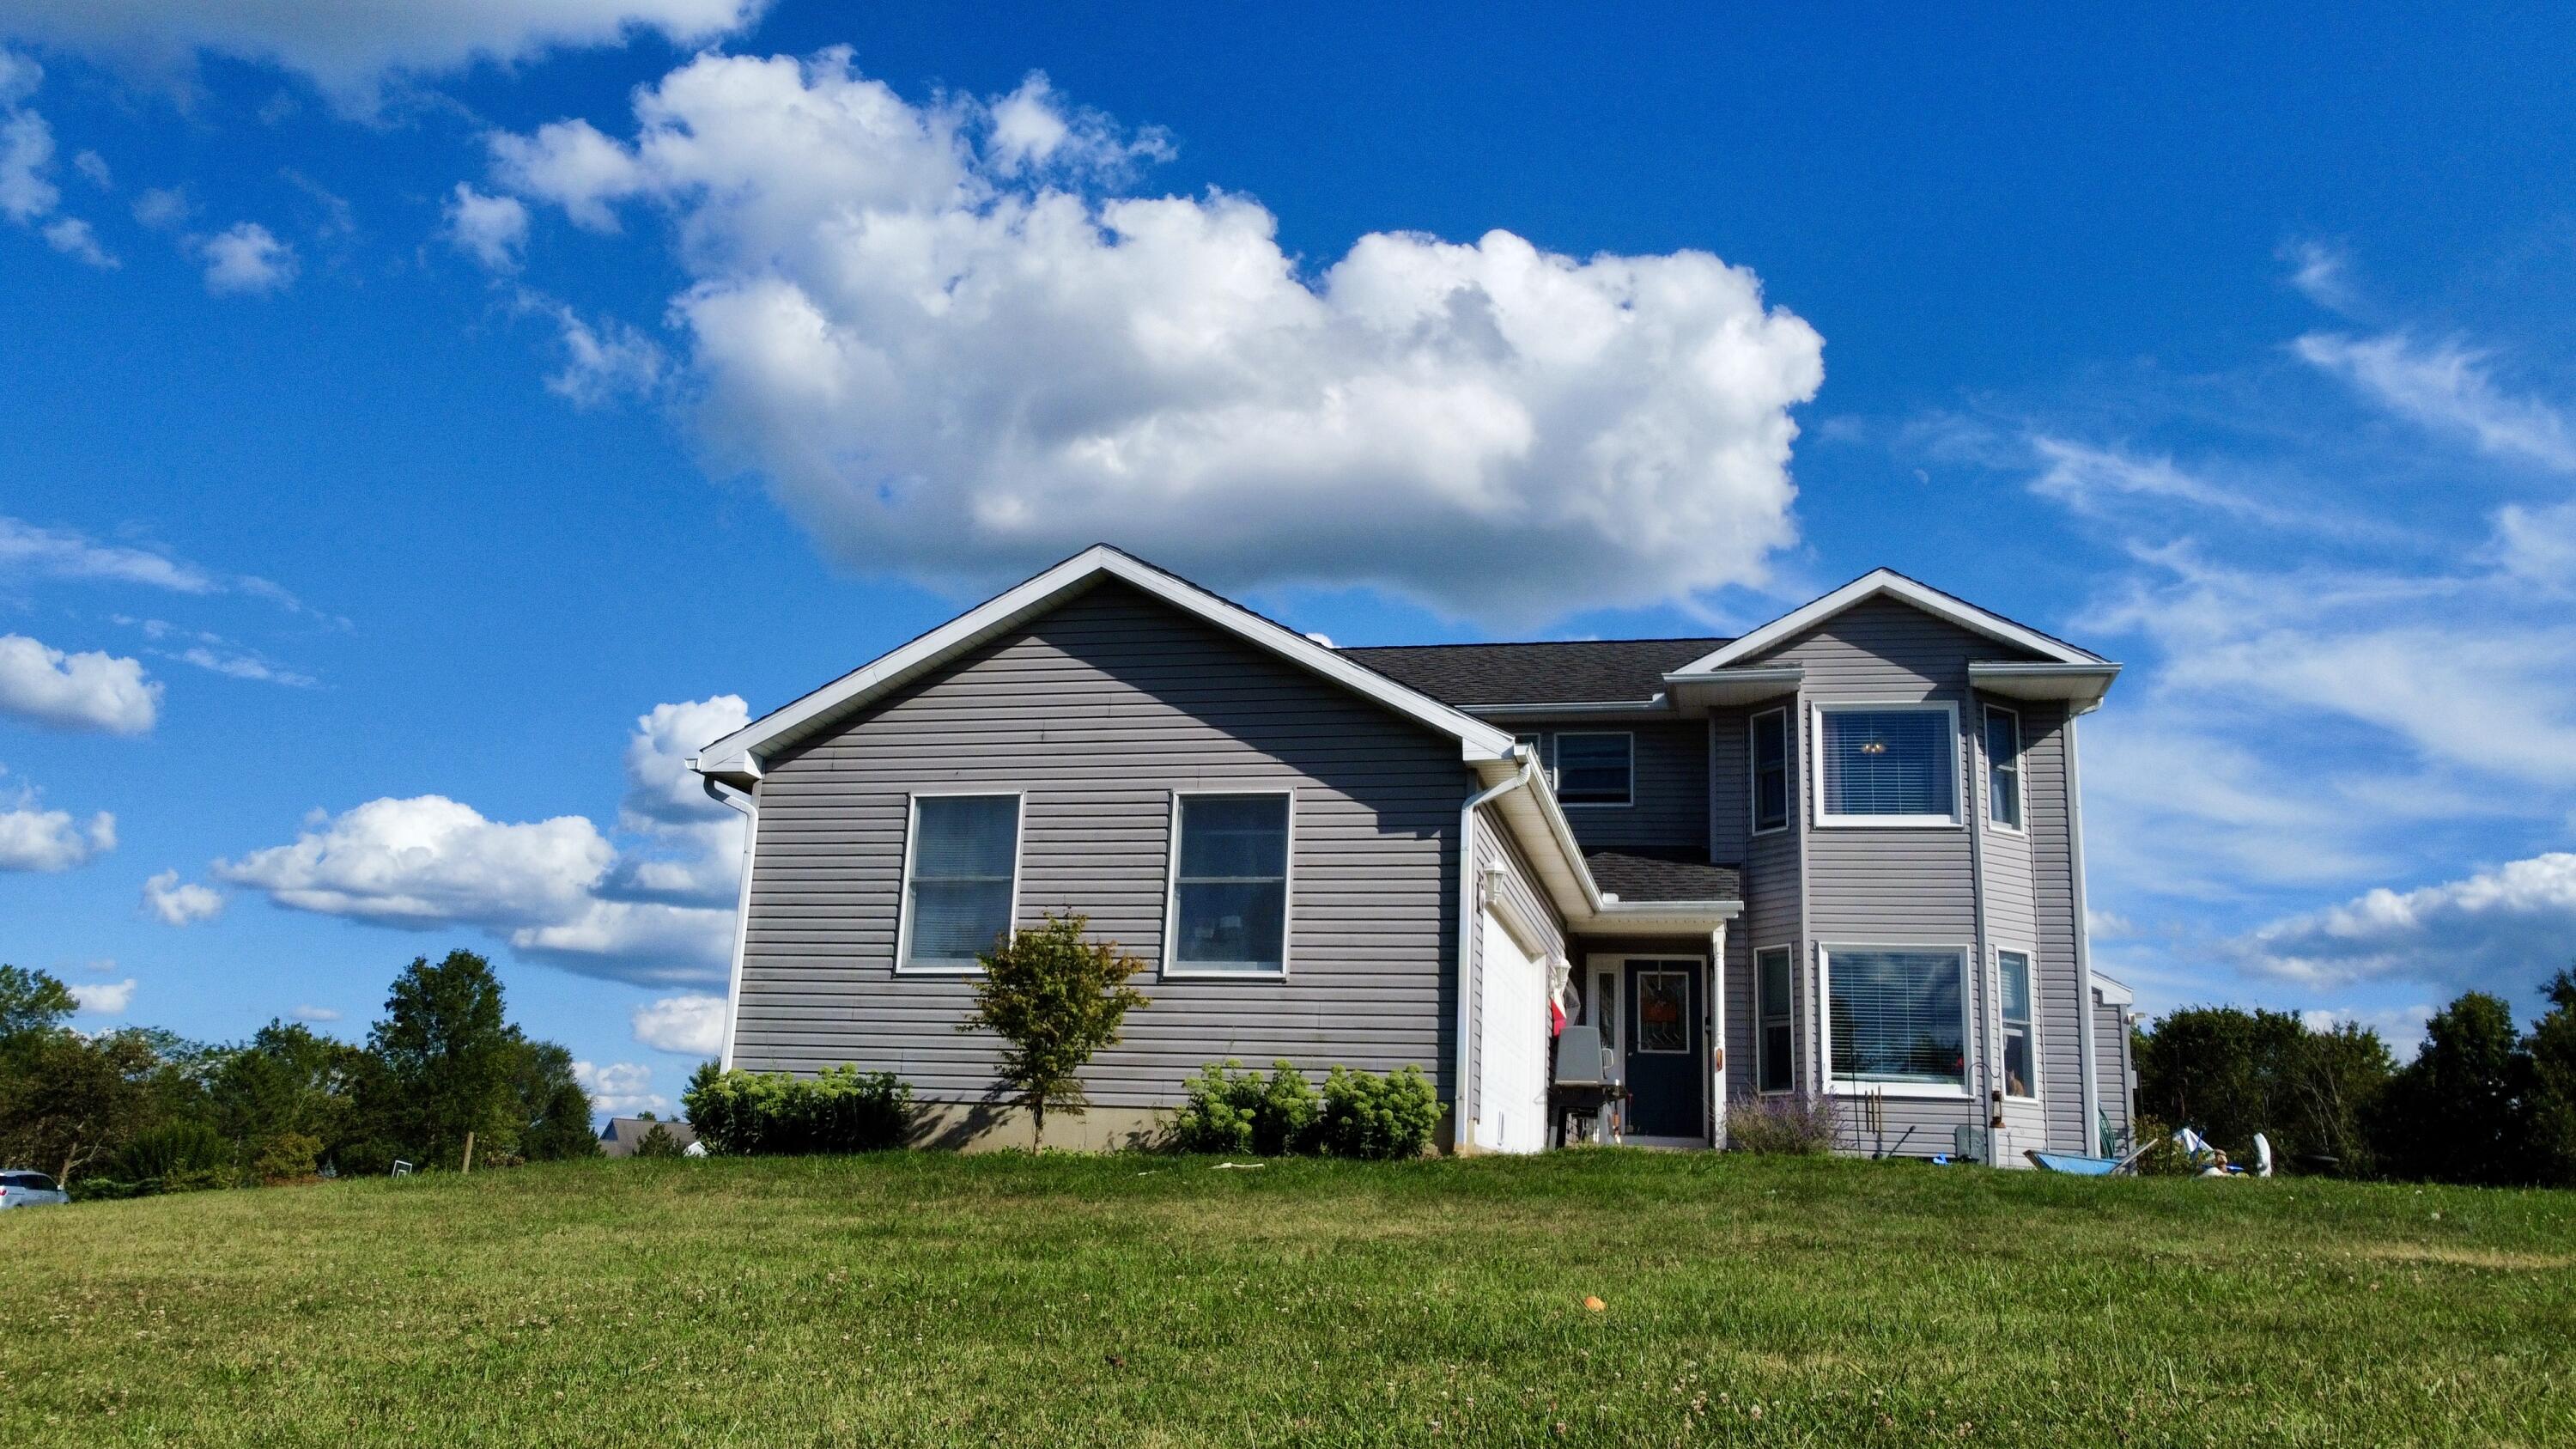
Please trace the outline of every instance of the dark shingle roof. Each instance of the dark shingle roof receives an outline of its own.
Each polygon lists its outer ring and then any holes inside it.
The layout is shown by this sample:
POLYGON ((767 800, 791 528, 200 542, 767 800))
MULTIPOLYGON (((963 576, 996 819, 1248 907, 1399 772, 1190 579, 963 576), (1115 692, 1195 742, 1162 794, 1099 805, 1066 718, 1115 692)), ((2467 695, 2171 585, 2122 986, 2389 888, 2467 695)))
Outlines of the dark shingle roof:
POLYGON ((1713 864, 1676 855, 1605 849, 1588 852, 1585 859, 1600 889, 1627 902, 1742 900, 1739 867, 1713 864))
POLYGON ((1644 702, 1663 691, 1661 677, 1730 642, 1723 638, 1658 639, 1365 647, 1341 648, 1342 655, 1453 706, 1477 705, 1644 702))

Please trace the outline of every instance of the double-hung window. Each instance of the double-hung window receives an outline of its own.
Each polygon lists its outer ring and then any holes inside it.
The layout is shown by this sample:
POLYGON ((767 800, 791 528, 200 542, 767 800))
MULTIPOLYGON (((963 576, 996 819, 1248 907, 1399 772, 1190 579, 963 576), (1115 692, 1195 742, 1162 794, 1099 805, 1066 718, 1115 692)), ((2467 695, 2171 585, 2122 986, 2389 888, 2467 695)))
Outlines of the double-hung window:
POLYGON ((1756 834, 1785 828, 1789 822, 1790 801, 1789 746, 1789 712, 1783 707, 1754 715, 1751 721, 1751 789, 1753 829, 1756 834))
POLYGON ((1285 969, 1292 796, 1283 792, 1228 794, 1183 794, 1176 798, 1166 974, 1283 974, 1285 969))
POLYGON ((1765 1093, 1790 1091, 1794 1083, 1794 1021, 1791 1003, 1793 952, 1788 946, 1765 948, 1755 953, 1757 998, 1757 1089, 1765 1093))
POLYGON ((1956 713, 1946 702, 1924 705, 1826 705, 1817 707, 1817 755, 1819 823, 1824 825, 1951 826, 1958 824, 1958 751, 1956 713))
POLYGON ((931 971, 976 970, 979 955, 992 950, 1013 925, 1021 800, 1017 794, 914 796, 907 846, 900 963, 903 969, 931 971))
POLYGON ((2002 1061, 2007 1095, 2018 1098, 2036 1097, 2032 1023, 2032 986, 2029 956, 2015 951, 1998 951, 1999 996, 2002 1024, 2002 1061))
POLYGON ((1825 948, 1829 1011, 1829 1076, 1835 1083, 1966 1091, 1965 952, 1954 948, 1825 948))
POLYGON ((1632 803, 1634 735, 1628 732, 1557 732, 1553 737, 1556 793, 1564 805, 1628 805, 1632 803))
POLYGON ((1988 781, 1988 815, 1994 825, 2013 831, 2022 828, 2021 756, 2022 746, 2019 715, 2011 710, 1988 705, 1984 716, 1988 781))

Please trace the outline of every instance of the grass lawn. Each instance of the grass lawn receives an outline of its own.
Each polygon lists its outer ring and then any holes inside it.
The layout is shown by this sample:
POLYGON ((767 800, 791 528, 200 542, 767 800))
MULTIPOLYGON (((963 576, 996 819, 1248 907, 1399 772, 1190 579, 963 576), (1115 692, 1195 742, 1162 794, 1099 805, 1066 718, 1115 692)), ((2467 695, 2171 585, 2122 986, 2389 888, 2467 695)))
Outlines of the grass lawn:
POLYGON ((0 1442, 342 1443, 421 1433, 428 1442, 739 1444, 1633 1443, 2576 1444, 2576 1194, 2275 1182, 2091 1181, 1929 1166, 1593 1151, 1530 1159, 1364 1165, 1298 1161, 1233 1172, 1190 1158, 899 1155, 861 1159, 597 1163, 0 1213, 0 1442))

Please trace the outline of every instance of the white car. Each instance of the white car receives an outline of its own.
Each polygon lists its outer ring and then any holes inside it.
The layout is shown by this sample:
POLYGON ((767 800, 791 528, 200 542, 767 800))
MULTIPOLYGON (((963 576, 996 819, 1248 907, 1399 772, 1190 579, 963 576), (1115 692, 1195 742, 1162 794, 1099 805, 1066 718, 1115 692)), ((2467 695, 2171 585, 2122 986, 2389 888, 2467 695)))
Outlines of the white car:
POLYGON ((23 1169, 0 1169, 0 1209, 68 1204, 68 1194, 59 1188, 52 1178, 42 1173, 23 1169))

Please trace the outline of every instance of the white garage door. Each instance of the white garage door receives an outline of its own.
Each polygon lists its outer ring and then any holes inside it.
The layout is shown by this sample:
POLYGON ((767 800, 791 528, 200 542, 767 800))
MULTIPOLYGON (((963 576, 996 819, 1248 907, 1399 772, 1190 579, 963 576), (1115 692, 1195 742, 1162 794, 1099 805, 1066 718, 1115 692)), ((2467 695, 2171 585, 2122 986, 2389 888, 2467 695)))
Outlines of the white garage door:
POLYGON ((1544 965, 1525 952, 1490 911, 1482 919, 1482 1017, 1478 1041, 1479 1089, 1475 1142, 1490 1152, 1535 1153, 1546 1146, 1547 973, 1544 965))

